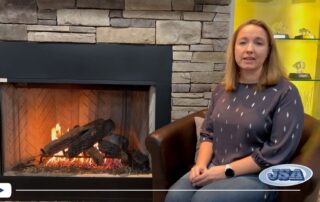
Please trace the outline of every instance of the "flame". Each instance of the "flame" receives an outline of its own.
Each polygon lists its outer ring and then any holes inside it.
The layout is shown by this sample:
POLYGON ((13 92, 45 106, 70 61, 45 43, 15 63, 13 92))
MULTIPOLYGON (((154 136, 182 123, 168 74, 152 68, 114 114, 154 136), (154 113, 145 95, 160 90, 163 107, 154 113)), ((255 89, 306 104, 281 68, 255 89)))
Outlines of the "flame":
MULTIPOLYGON (((61 127, 59 123, 57 123, 56 126, 51 129, 51 139, 52 141, 57 139, 61 137, 62 132, 61 131, 61 127)), ((63 153, 64 152, 60 151, 55 154, 53 155, 55 156, 59 155, 63 155, 63 153)))
POLYGON ((59 123, 57 123, 55 127, 51 129, 51 139, 52 141, 58 139, 61 135, 62 134, 61 131, 61 127, 59 123))

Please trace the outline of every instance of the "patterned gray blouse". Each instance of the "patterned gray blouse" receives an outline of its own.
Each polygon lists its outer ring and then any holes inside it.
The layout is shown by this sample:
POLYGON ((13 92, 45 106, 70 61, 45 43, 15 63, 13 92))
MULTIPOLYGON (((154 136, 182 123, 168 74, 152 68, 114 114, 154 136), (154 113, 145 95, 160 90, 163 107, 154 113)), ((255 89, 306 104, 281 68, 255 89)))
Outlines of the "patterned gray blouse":
POLYGON ((290 160, 298 145, 302 133, 304 116, 303 108, 300 96, 295 86, 286 79, 282 79, 278 84, 258 91, 255 84, 239 84, 236 90, 232 92, 226 92, 221 84, 217 86, 212 94, 211 103, 201 130, 200 142, 207 141, 213 142, 213 148, 214 154, 212 162, 215 165, 227 164, 250 155, 261 168, 263 168, 278 164, 286 163, 290 160))

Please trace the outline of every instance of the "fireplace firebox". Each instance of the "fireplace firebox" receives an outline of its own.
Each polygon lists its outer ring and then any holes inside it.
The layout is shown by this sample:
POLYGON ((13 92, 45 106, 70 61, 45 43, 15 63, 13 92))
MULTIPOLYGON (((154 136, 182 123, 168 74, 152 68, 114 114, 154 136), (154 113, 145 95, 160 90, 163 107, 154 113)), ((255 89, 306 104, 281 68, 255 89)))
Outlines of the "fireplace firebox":
POLYGON ((11 183, 13 188, 12 200, 79 200, 83 199, 100 200, 109 199, 115 201, 132 201, 133 198, 144 201, 151 200, 151 192, 142 190, 151 189, 151 177, 149 158, 144 142, 147 135, 155 129, 170 122, 171 65, 172 59, 171 46, 149 46, 105 44, 67 44, 45 43, 11 42, 0 42, 1 63, 0 67, 1 141, 1 181, 11 183), (85 190, 89 192, 77 194, 85 190))

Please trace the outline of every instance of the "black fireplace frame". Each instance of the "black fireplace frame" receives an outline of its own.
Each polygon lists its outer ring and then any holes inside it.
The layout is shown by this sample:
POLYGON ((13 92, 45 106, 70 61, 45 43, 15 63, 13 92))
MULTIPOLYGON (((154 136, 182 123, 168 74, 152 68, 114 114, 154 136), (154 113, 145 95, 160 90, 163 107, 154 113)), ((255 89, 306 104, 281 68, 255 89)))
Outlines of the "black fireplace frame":
MULTIPOLYGON (((155 126, 156 129, 170 122, 171 116, 171 94, 172 46, 142 45, 116 44, 89 44, 55 43, 17 42, 9 42, 2 41, 0 44, 0 83, 27 84, 86 84, 124 86, 155 86, 156 105, 155 126)), ((140 201, 150 201, 152 193, 149 191, 129 191, 125 193, 122 191, 91 191, 87 192, 71 191, 54 192, 50 191, 16 191, 26 189, 119 189, 123 190, 128 189, 152 189, 151 178, 119 177, 112 177, 108 178, 98 177, 50 177, 12 176, 3 176, 3 159, 1 154, 1 163, 0 167, 1 171, 0 182, 8 182, 12 184, 13 188, 13 194, 11 200, 95 200, 132 201, 136 199, 140 201)), ((2 141, 3 136, 2 131, 2 118, 0 115, 0 134, 1 152, 3 152, 2 141)))

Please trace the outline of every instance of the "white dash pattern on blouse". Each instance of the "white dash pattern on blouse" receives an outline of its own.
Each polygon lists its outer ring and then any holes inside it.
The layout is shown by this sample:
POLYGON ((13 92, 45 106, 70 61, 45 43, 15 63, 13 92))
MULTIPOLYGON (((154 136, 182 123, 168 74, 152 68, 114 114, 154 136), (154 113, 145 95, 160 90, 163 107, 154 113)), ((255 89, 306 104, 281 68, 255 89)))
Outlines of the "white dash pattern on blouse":
MULTIPOLYGON (((250 85, 246 88, 246 84, 242 85, 235 91, 231 93, 223 91, 223 86, 219 87, 219 92, 217 97, 213 97, 213 108, 211 116, 208 119, 208 129, 218 132, 210 138, 206 136, 205 141, 212 141, 218 145, 221 145, 214 149, 217 150, 213 159, 213 163, 222 164, 229 163, 239 156, 248 155, 248 153, 254 153, 256 160, 261 159, 259 151, 263 154, 262 145, 255 143, 260 143, 262 138, 270 141, 270 150, 266 151, 268 154, 272 154, 273 151, 278 153, 275 155, 285 155, 286 148, 282 148, 282 144, 291 148, 300 138, 300 133, 303 125, 301 120, 301 116, 296 116, 294 112, 300 110, 301 104, 300 99, 298 95, 294 85, 290 86, 280 83, 276 86, 268 87, 264 90, 260 91, 250 85), (288 105, 278 105, 279 99, 282 99, 282 96, 289 96, 288 105), (274 123, 273 116, 279 120, 280 127, 273 131, 272 124, 274 123), (278 135, 269 137, 271 131, 278 135), (289 88, 293 89, 289 93, 289 88), (209 124, 213 122, 216 125, 209 124)), ((267 166, 269 158, 265 155, 266 161, 256 161, 261 162, 261 166, 267 166)), ((209 131, 203 131, 209 134, 209 131)), ((261 199, 264 198, 262 193, 261 199)))

